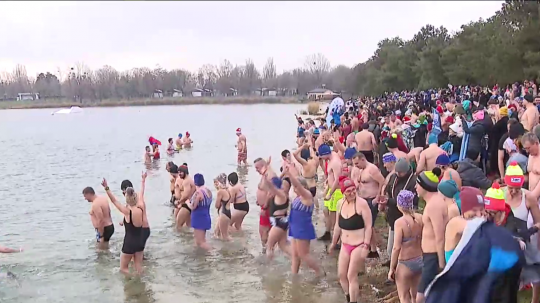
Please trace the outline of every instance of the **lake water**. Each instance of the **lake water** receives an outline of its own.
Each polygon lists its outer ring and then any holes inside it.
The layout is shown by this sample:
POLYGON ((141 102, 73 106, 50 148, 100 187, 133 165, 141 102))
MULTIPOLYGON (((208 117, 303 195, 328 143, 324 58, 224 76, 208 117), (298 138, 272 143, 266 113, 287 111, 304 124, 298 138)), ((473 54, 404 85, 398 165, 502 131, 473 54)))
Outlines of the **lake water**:
MULTIPOLYGON (((271 303, 344 302, 344 297, 336 279, 336 258, 325 256, 323 243, 312 242, 313 249, 328 273, 327 278, 317 279, 309 269, 303 269, 299 278, 293 278, 290 272, 290 262, 281 254, 269 265, 261 255, 258 228, 258 208, 255 204, 255 194, 259 176, 253 167, 238 169, 236 164, 235 129, 241 127, 248 138, 249 163, 257 157, 272 156, 275 169, 279 165, 280 151, 295 147, 296 122, 293 115, 306 105, 228 105, 224 106, 203 106, 96 108, 86 109, 83 114, 51 116, 53 109, 0 111, 0 171, 4 175, 0 184, 0 245, 26 249, 23 254, 0 254, 0 271, 11 271, 19 277, 19 283, 0 278, 0 302, 166 302, 188 302, 267 302, 271 303), (177 153, 172 160, 178 164, 188 162, 191 174, 202 173, 211 187, 210 181, 220 173, 238 171, 247 190, 251 209, 245 221, 243 234, 234 235, 231 244, 209 239, 214 250, 206 254, 194 248, 191 232, 176 233, 169 205, 169 177, 164 165, 169 160, 162 146, 162 159, 148 168, 146 197, 151 233, 145 253, 144 277, 127 279, 118 273, 124 229, 117 224, 121 219, 119 212, 111 207, 116 230, 111 242, 110 252, 98 252, 95 248, 95 237, 88 213, 90 206, 80 193, 85 186, 93 186, 99 194, 104 194, 99 181, 105 177, 114 193, 121 197, 120 182, 124 179, 131 179, 138 189, 141 172, 147 169, 142 160, 148 136, 155 136, 165 144, 168 138, 190 131, 194 142, 193 150, 177 153)), ((322 227, 321 214, 317 214, 317 230, 320 235, 322 227)))

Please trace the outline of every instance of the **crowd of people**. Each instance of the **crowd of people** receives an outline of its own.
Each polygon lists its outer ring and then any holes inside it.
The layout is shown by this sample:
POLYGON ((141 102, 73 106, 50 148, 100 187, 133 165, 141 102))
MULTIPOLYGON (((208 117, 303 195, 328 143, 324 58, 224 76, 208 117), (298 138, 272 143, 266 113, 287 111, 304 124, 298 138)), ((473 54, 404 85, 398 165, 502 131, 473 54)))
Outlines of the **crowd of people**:
MULTIPOLYGON (((503 93, 498 87, 488 90, 472 87, 450 87, 446 89, 385 95, 377 98, 361 98, 344 102, 339 96, 331 102, 324 117, 306 118, 296 117, 298 123, 296 149, 282 151, 279 171, 272 168, 272 158, 255 158, 252 165, 260 175, 255 204, 260 208, 259 229, 262 251, 271 261, 277 247, 291 259, 291 273, 298 274, 302 263, 321 276, 327 274, 311 252, 310 242, 315 239, 327 242, 329 255, 338 251, 338 279, 348 302, 358 302, 360 295, 359 274, 365 271, 366 258, 379 258, 385 253, 388 260, 379 265, 388 267, 388 283, 395 283, 400 302, 516 302, 520 286, 533 284, 533 303, 540 301, 540 243, 535 234, 540 226, 540 174, 539 113, 535 103, 540 103, 535 86, 514 84, 503 93), (323 207, 325 230, 317 239, 313 221, 313 211, 323 207), (376 220, 384 218, 388 227, 386 249, 382 249, 384 229, 375 228, 376 220), (324 189, 317 193, 320 183, 324 189)), ((215 198, 201 173, 191 176, 187 163, 179 165, 169 161, 166 168, 170 176, 171 207, 177 228, 193 228, 194 243, 203 250, 212 249, 206 240, 207 232, 212 230, 211 207, 215 206, 218 216, 213 228, 213 237, 229 242, 231 231, 242 229, 242 223, 254 205, 250 205, 245 187, 241 184, 237 173, 222 173, 213 178, 215 198)), ((91 186, 83 190, 84 197, 92 204, 90 213, 98 244, 105 248, 114 231, 109 201, 125 216, 122 222, 126 232, 122 249, 121 271, 128 274, 131 260, 137 273, 141 273, 144 248, 150 235, 144 196, 146 174, 143 175, 139 194, 128 179, 122 182, 121 188, 126 204, 121 204, 111 192, 105 179, 102 184, 108 197, 97 196, 91 186)), ((247 138, 237 128, 237 164, 247 166, 247 138)), ((147 151, 144 157, 155 158, 155 151, 147 151)), ((175 149, 173 139, 169 139, 169 149, 175 149)), ((186 147, 186 141, 180 138, 176 141, 186 147)))

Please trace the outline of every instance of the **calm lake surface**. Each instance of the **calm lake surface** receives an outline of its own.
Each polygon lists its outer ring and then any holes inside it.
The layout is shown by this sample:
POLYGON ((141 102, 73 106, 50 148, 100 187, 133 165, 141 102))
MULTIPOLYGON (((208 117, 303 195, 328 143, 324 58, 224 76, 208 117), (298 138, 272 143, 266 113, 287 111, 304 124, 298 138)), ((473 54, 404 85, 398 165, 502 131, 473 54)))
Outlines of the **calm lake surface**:
MULTIPOLYGON (((254 203, 259 176, 253 167, 239 169, 236 164, 235 129, 241 127, 248 140, 248 160, 250 164, 255 158, 272 156, 274 169, 279 167, 281 150, 295 147, 296 122, 293 115, 307 105, 237 105, 212 106, 88 108, 81 114, 51 116, 53 109, 0 111, 0 170, 3 176, 0 186, 0 244, 13 248, 24 247, 23 254, 0 254, 0 272, 11 271, 19 277, 19 282, 0 278, 0 302, 188 302, 267 302, 271 303, 344 302, 336 277, 336 257, 325 256, 323 243, 312 242, 312 247, 329 275, 318 280, 310 270, 304 268, 297 279, 290 274, 290 263, 279 251, 276 259, 268 265, 261 253, 258 231, 259 209, 254 203), (165 169, 166 162, 171 160, 178 164, 188 162, 191 174, 202 173, 209 187, 213 188, 211 180, 220 173, 238 172, 247 190, 251 209, 245 221, 243 234, 233 234, 233 242, 225 243, 212 239, 208 240, 214 249, 207 254, 195 249, 191 231, 175 232, 169 205, 169 176, 165 169), (124 278, 118 271, 124 228, 119 225, 121 214, 111 205, 115 231, 109 252, 98 252, 95 248, 95 234, 88 214, 90 206, 80 193, 85 186, 92 186, 100 194, 105 194, 99 182, 105 177, 114 193, 121 198, 120 181, 130 179, 139 189, 141 172, 148 170, 146 199, 151 232, 145 253, 145 274, 140 278, 124 278), (187 131, 193 135, 194 147, 189 151, 182 151, 170 159, 166 154, 166 146, 161 147, 162 159, 147 168, 143 162, 143 152, 149 135, 155 136, 165 144, 168 138, 187 131)), ((317 231, 320 236, 322 227, 322 213, 317 213, 317 231)))

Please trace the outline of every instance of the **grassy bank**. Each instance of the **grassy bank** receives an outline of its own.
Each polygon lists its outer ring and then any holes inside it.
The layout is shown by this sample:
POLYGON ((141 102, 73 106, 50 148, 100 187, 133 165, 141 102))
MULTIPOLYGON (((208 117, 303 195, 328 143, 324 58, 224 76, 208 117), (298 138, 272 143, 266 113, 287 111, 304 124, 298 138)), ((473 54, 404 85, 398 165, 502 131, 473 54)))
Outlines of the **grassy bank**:
POLYGON ((0 109, 21 109, 44 108, 61 108, 74 106, 85 107, 112 107, 135 106, 179 105, 216 105, 239 104, 287 104, 300 103, 299 98, 293 97, 188 97, 184 98, 164 98, 156 99, 152 98, 144 99, 128 99, 115 100, 111 99, 99 101, 84 101, 82 104, 68 99, 52 99, 32 101, 0 101, 0 109))

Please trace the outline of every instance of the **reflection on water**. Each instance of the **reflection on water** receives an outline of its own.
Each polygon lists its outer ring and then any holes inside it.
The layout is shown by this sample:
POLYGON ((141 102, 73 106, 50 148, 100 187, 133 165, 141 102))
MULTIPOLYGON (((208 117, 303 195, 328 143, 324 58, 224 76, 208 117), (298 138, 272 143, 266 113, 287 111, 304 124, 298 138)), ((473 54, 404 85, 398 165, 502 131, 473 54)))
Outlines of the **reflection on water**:
MULTIPOLYGON (((132 302, 241 303, 263 302, 274 303, 343 302, 343 296, 336 279, 336 258, 327 256, 321 243, 313 242, 312 247, 329 276, 320 280, 308 269, 303 267, 298 278, 290 275, 290 261, 278 252, 274 261, 269 264, 261 253, 258 229, 259 218, 255 200, 256 188, 260 177, 251 164, 256 157, 280 159, 282 149, 291 149, 295 143, 296 120, 292 119, 275 124, 275 118, 296 112, 302 105, 259 105, 255 106, 201 106, 86 109, 82 115, 51 116, 49 110, 0 111, 0 170, 5 174, 0 186, 1 245, 26 248, 23 254, 1 255, 3 265, 0 272, 11 271, 19 277, 20 285, 0 277, 0 302, 55 302, 132 302), (232 232, 233 241, 225 243, 206 235, 213 250, 207 253, 195 248, 192 231, 175 231, 170 206, 169 177, 164 168, 168 160, 179 164, 188 163, 190 174, 201 173, 210 181, 220 173, 237 172, 241 183, 245 186, 252 211, 246 216, 242 232, 232 232), (96 251, 94 233, 88 214, 90 204, 83 199, 81 190, 90 185, 100 194, 104 194, 100 184, 102 178, 106 177, 113 192, 121 198, 120 182, 128 178, 139 188, 141 171, 147 169, 148 173, 145 193, 151 233, 144 256, 144 276, 127 278, 118 272, 124 228, 119 226, 121 215, 112 208, 115 231, 108 251, 96 251), (195 144, 191 150, 183 150, 171 156, 166 155, 166 146, 161 147, 162 159, 145 164, 143 154, 149 134, 163 141, 190 129, 195 144), (250 144, 248 166, 238 166, 235 129, 241 126, 250 144), (220 127, 200 123, 203 116, 209 121, 219 121, 220 127)), ((317 229, 322 228, 321 213, 316 213, 317 229)), ((272 164, 277 169, 279 160, 272 164)))

